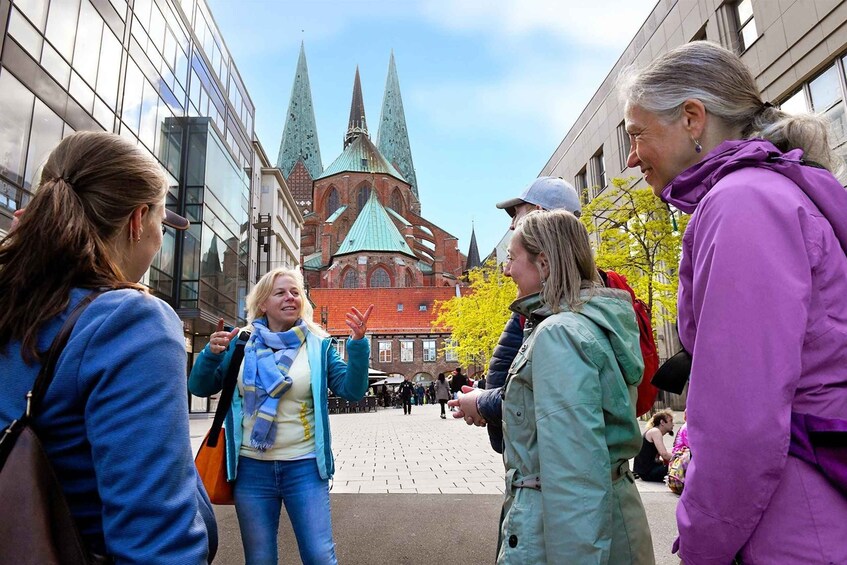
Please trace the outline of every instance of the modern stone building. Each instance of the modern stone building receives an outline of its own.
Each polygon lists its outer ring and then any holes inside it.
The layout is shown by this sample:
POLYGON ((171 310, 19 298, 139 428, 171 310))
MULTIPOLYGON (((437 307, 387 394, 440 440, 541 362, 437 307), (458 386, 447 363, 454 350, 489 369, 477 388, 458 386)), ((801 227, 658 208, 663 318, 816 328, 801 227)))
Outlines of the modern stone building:
MULTIPOLYGON (((184 322, 188 367, 221 316, 231 325, 243 325, 245 297, 265 257, 257 247, 258 208, 252 205, 251 194, 259 194, 264 179, 275 176, 254 140, 254 106, 205 0, 0 0, 0 236, 8 229, 14 211, 27 206, 37 183, 38 170, 52 148, 65 136, 79 130, 110 131, 129 139, 158 159, 170 178, 167 206, 190 220, 190 229, 181 233, 168 228, 161 250, 143 281, 160 297, 171 304, 184 322)), ((299 226, 303 223, 282 179, 266 185, 278 198, 268 204, 274 243, 284 247, 274 256, 293 264, 299 264, 299 226)), ((208 400, 191 398, 191 410, 207 410, 208 400)))
MULTIPOLYGON (((623 109, 615 90, 615 81, 621 70, 631 64, 644 65, 660 54, 686 42, 704 39, 716 42, 736 51, 752 71, 766 99, 790 112, 811 111, 825 114, 832 122, 832 142, 842 155, 847 155, 847 83, 844 78, 847 65, 847 2, 840 0, 660 0, 541 171, 539 175, 552 175, 571 180, 578 189, 586 191, 589 199, 609 189, 611 177, 640 177, 640 171, 625 166, 630 143, 623 126, 623 109)), ((659 335, 660 356, 665 357, 676 352, 677 341, 662 334, 673 336, 672 327, 659 335)))

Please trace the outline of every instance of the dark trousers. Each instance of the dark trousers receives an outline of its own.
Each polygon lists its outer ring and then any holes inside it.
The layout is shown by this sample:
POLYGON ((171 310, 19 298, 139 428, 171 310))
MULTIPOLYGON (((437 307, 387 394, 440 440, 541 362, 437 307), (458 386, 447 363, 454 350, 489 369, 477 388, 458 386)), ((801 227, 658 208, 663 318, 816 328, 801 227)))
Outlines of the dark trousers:
POLYGON ((663 482, 666 475, 668 471, 668 467, 664 465, 656 465, 642 474, 639 474, 639 476, 643 481, 652 482, 663 482))
POLYGON ((412 405, 411 402, 411 397, 404 397, 402 400, 404 414, 410 414, 412 405))
POLYGON ((440 399, 439 402, 440 403, 441 415, 445 415, 445 407, 447 402, 448 401, 444 399, 440 399))

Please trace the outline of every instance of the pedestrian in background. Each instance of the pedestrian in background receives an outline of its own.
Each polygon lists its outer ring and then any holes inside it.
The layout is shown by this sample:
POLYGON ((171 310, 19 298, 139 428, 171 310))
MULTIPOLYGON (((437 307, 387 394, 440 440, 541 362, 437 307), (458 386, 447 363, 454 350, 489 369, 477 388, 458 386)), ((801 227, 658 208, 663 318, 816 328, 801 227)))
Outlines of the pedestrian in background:
MULTIPOLYGON (((365 337, 372 305, 363 313, 352 307, 345 317, 352 336, 346 341, 349 364, 343 361, 325 331, 313 321, 313 311, 304 291, 301 271, 279 268, 266 273, 247 296, 247 312, 252 332, 247 342, 232 404, 225 420, 227 480, 234 481, 234 500, 247 564, 276 564, 278 560, 277 538, 281 508, 284 504, 297 541, 301 561, 305 564, 337 564, 330 517, 329 480, 334 472, 328 413, 327 389, 352 402, 364 397, 368 384, 369 341, 365 337)), ((215 332, 196 360, 189 378, 189 391, 198 396, 211 396, 221 390, 235 350, 237 329, 215 332)))
POLYGON ((398 391, 403 407, 404 415, 411 415, 412 399, 415 393, 415 388, 411 381, 411 376, 406 375, 398 387, 398 391))
POLYGON ((458 393, 461 392, 463 386, 468 385, 468 380, 466 376, 462 373, 462 367, 457 367, 453 372, 450 382, 450 389, 453 399, 457 398, 458 393))
POLYGON ((434 384, 435 392, 435 396, 440 405, 440 416, 442 419, 446 419, 445 408, 447 401, 451 398, 451 394, 443 372, 440 372, 434 384))
POLYGON ((509 369, 503 403, 504 459, 507 487, 500 527, 499 564, 556 563, 600 563, 653 564, 654 560, 651 537, 644 509, 627 462, 638 453, 640 433, 634 410, 635 389, 644 372, 639 340, 639 332, 629 293, 622 290, 604 288, 594 263, 587 230, 573 214, 562 210, 529 212, 518 224, 509 246, 506 267, 519 289, 519 297, 510 308, 527 318, 527 338, 509 369))
POLYGON ((643 480, 649 482, 663 482, 668 470, 668 463, 671 458, 671 454, 664 445, 663 436, 667 434, 673 435, 674 424, 672 410, 663 410, 652 415, 642 436, 641 448, 634 460, 634 473, 643 480))
POLYGON ((737 55, 713 43, 696 41, 677 47, 641 69, 629 69, 619 84, 625 107, 625 125, 631 144, 627 166, 640 169, 657 196, 692 217, 684 235, 679 277, 679 338, 692 357, 687 408, 692 417, 687 429, 694 449, 677 509, 679 557, 687 564, 744 562, 749 563, 814 564, 847 563, 847 474, 843 465, 847 457, 847 253, 847 192, 832 172, 840 170, 841 160, 829 147, 827 121, 821 117, 783 112, 762 98, 755 79, 737 55))
POLYGON ((88 551, 118 563, 207 563, 217 547, 217 531, 212 509, 193 464, 185 389, 185 350, 182 324, 171 307, 151 294, 140 282, 160 248, 166 226, 186 230, 189 222, 164 208, 168 182, 158 162, 120 136, 101 132, 79 132, 66 137, 51 153, 43 167, 37 191, 14 229, 0 244, 0 428, 21 415, 47 349, 71 311, 95 289, 108 290, 93 300, 80 317, 55 368, 54 378, 35 414, 34 425, 88 551))

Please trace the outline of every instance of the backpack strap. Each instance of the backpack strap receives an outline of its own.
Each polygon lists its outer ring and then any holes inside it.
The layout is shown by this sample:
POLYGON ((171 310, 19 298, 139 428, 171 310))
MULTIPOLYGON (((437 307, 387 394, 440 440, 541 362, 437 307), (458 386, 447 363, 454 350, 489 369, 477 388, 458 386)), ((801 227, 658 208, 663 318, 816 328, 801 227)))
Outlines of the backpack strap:
POLYGON ((213 422, 208 435, 208 439, 206 445, 210 447, 216 447, 218 440, 220 431, 222 427, 227 413, 229 412, 237 383, 238 374, 244 355, 245 346, 250 336, 250 332, 245 330, 240 333, 224 379, 222 391, 218 403, 213 422))
POLYGON ((92 292, 82 299, 71 312, 54 339, 50 347, 32 388, 27 394, 27 406, 21 420, 29 419, 39 406, 45 394, 53 379, 56 365, 61 354, 79 318, 91 302, 107 290, 99 289, 92 292))

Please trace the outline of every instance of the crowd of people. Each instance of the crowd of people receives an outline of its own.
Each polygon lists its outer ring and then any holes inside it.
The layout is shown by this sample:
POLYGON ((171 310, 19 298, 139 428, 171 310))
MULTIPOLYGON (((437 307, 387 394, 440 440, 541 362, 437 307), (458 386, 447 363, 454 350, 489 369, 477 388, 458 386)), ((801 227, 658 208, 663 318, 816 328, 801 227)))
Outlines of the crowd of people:
MULTIPOLYGON (((662 437, 673 432, 673 417, 660 411, 642 436, 635 414, 635 395, 644 367, 630 294, 603 286, 579 212, 580 197, 563 179, 538 178, 519 197, 499 204, 514 219, 505 270, 520 290, 487 373, 487 389, 468 388, 462 371, 432 383, 436 399, 469 424, 487 425, 493 449, 503 454, 506 484, 496 557, 498 563, 654 563, 654 550, 646 515, 628 461, 643 480, 663 480, 676 453, 688 453, 683 489, 677 509, 679 537, 673 549, 685 564, 772 563, 847 563, 845 440, 847 423, 847 199, 827 137, 826 123, 815 116, 786 114, 763 99, 750 72, 736 55, 710 42, 692 42, 660 56, 646 67, 629 69, 619 81, 630 143, 629 167, 639 168, 659 198, 690 215, 679 273, 679 335, 692 359, 684 440, 669 453, 662 437)), ((184 386, 185 355, 181 324, 173 310, 139 283, 161 245, 163 230, 188 228, 188 221, 165 209, 166 179, 155 160, 113 134, 82 132, 65 137, 47 159, 36 194, 0 248, 0 421, 5 427, 21 413, 44 354, 71 309, 92 292, 100 292, 82 314, 56 367, 54 378, 34 423, 89 553, 117 563, 208 563, 218 545, 214 513, 192 462, 184 386)), ((285 506, 304 563, 336 563, 330 516, 329 482, 334 472, 326 390, 354 401, 362 398, 368 385, 368 310, 349 309, 346 363, 313 318, 300 271, 279 269, 267 273, 247 297, 249 332, 217 330, 197 358, 188 381, 191 392, 205 397, 220 391, 238 345, 245 351, 225 425, 227 479, 232 485, 247 564, 277 563, 279 515, 285 506)), ((414 386, 406 380, 403 407, 409 413, 414 386)))

